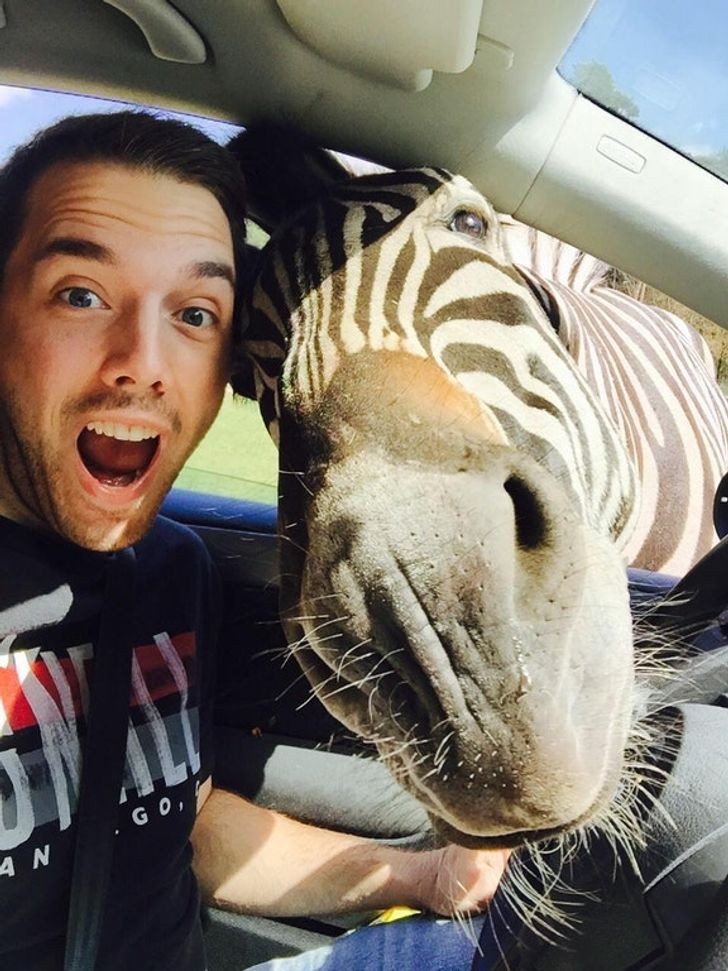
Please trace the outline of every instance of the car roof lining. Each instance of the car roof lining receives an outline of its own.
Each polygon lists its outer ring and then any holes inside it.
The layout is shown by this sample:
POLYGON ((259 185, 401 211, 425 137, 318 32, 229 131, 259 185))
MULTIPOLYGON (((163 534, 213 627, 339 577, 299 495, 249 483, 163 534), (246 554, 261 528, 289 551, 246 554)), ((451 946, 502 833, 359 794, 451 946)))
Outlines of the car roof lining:
POLYGON ((438 164, 467 175, 490 197, 495 206, 615 264, 728 327, 728 185, 649 136, 580 96, 554 70, 592 6, 591 0, 484 0, 474 62, 461 73, 435 72, 423 91, 406 90, 398 80, 386 83, 358 66, 355 72, 330 61, 294 34, 275 0, 176 0, 174 5, 204 39, 208 57, 203 64, 180 64, 155 58, 138 26, 121 11, 99 0, 5 0, 6 26, 0 29, 0 83, 43 86, 181 110, 242 124, 273 120, 307 131, 324 145, 391 165, 438 164), (607 137, 618 158, 605 156, 599 147, 607 137), (638 157, 644 160, 638 173, 624 164, 638 157), (510 67, 502 51, 513 52, 510 67))

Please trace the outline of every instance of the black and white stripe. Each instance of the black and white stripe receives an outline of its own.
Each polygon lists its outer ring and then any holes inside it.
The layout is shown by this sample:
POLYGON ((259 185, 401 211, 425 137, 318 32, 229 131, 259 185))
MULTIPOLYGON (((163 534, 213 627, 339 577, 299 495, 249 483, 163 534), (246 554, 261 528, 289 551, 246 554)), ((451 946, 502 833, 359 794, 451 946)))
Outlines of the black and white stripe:
POLYGON ((714 493, 728 466, 728 403, 715 378, 715 366, 707 344, 696 330, 675 314, 644 303, 603 285, 609 266, 541 233, 506 218, 503 222, 510 251, 550 317, 558 335, 616 427, 637 471, 639 487, 638 519, 623 553, 632 565, 682 576, 717 540, 712 521, 714 493))
POLYGON ((313 407, 331 381, 341 358, 362 351, 395 350, 434 360, 477 399, 505 440, 537 457, 568 490, 586 523, 624 543, 632 527, 632 505, 636 487, 633 468, 617 434, 530 290, 508 260, 495 214, 482 197, 462 178, 434 169, 362 177, 340 185, 323 200, 309 207, 272 242, 273 252, 265 263, 254 294, 246 345, 255 363, 256 387, 265 417, 275 438, 278 383, 295 388, 300 407, 313 407), (482 245, 448 229, 453 207, 479 210, 491 226, 482 245))

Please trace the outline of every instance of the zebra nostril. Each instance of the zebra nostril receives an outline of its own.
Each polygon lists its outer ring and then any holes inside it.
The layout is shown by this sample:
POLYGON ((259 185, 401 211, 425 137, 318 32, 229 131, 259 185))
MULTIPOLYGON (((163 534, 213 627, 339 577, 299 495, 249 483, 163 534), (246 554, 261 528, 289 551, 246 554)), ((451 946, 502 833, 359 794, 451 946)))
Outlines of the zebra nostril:
POLYGON ((511 475, 504 483, 504 488, 511 500, 514 510, 517 545, 523 550, 534 550, 545 542, 547 531, 547 526, 541 502, 523 479, 515 475, 511 475))

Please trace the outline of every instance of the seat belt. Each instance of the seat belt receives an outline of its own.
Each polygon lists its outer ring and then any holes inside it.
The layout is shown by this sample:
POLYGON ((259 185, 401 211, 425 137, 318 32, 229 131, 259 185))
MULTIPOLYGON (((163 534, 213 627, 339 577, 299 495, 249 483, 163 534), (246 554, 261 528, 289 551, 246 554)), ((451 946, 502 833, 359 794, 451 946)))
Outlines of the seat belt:
POLYGON ((655 609, 646 620, 650 626, 668 631, 678 629, 684 630, 692 626, 696 631, 703 625, 717 617, 728 605, 728 536, 726 536, 699 561, 688 572, 670 591, 667 599, 655 609))
POLYGON ((712 549, 680 580, 671 588, 663 600, 642 620, 643 634, 648 634, 650 629, 669 638, 677 632, 683 637, 691 635, 695 637, 713 625, 712 641, 680 663, 678 678, 668 682, 662 677, 653 688, 663 706, 688 702, 728 706, 728 643, 726 643, 725 612, 728 607, 728 535, 712 549))
POLYGON ((76 825, 77 829, 65 950, 64 971, 94 971, 98 949, 111 871, 115 833, 126 754, 132 654, 131 632, 136 564, 134 549, 128 548, 115 553, 110 559, 106 581, 105 596, 95 654, 76 825))

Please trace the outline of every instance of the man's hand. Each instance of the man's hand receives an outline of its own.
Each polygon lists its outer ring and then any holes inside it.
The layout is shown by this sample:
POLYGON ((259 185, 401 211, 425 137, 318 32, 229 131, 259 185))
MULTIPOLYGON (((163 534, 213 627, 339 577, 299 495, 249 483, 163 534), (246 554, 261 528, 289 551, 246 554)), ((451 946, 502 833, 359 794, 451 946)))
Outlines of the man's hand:
POLYGON ((491 901, 505 870, 511 850, 473 850, 453 845, 423 855, 425 864, 421 885, 421 904, 423 908, 445 916, 452 916, 455 912, 462 913, 476 912, 486 908, 491 901))

